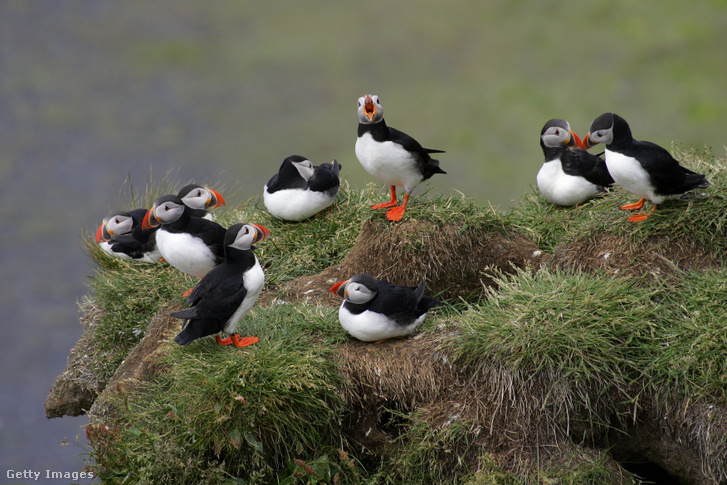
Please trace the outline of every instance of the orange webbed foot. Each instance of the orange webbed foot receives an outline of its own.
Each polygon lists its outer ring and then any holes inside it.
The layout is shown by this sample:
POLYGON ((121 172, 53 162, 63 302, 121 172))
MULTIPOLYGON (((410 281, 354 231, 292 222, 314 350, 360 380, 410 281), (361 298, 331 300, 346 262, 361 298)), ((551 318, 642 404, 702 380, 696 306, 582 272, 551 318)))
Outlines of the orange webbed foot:
POLYGON ((649 216, 645 214, 636 214, 629 216, 627 220, 630 222, 640 222, 646 220, 649 216))
POLYGON ((403 206, 394 207, 388 210, 386 214, 386 218, 391 221, 400 221, 402 218, 405 211, 405 206, 401 205, 403 206))
POLYGON ((251 345, 259 342, 259 338, 255 336, 247 337, 241 337, 237 334, 232 335, 232 342, 234 346, 238 348, 251 345))
POLYGON ((397 205, 396 191, 396 187, 392 185, 391 187, 390 185, 391 194, 391 198, 389 202, 378 204, 371 206, 372 209, 381 209, 393 207, 397 205))
POLYGON ((625 205, 621 207, 621 210, 638 210, 642 208, 644 204, 646 199, 645 198, 641 198, 640 200, 634 203, 625 205))
POLYGON ((388 202, 379 204, 377 204, 370 207, 373 209, 381 209, 393 207, 397 205, 397 201, 396 200, 388 202))
POLYGON ((225 346, 230 345, 233 343, 232 340, 232 338, 228 337, 224 339, 223 339, 218 335, 216 335, 215 338, 218 344, 221 345, 225 346))
POLYGON ((184 298, 190 297, 188 296, 193 292, 194 288, 192 288, 187 290, 180 295, 184 298))

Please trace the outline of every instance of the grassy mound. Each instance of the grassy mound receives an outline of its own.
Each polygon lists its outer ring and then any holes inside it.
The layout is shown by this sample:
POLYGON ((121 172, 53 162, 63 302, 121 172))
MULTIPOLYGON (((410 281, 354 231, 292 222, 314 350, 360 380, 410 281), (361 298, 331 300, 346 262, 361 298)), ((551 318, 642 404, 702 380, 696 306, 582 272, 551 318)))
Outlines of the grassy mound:
POLYGON ((618 188, 601 198, 571 209, 550 206, 536 193, 528 194, 516 208, 505 214, 454 196, 413 199, 404 222, 393 225, 368 207, 381 197, 373 186, 357 192, 344 185, 334 208, 302 224, 273 220, 256 202, 217 214, 223 226, 244 220, 267 226, 273 235, 256 251, 266 272, 266 288, 257 307, 240 323, 240 332, 259 335, 260 343, 244 349, 220 348, 208 338, 180 348, 170 341, 181 323, 167 315, 182 303, 181 293, 196 282, 167 266, 115 262, 88 243, 98 267, 86 308, 85 357, 68 365, 95 385, 84 389, 98 396, 89 428, 91 467, 105 480, 122 483, 518 483, 637 483, 634 456, 659 465, 688 484, 726 480, 727 388, 727 276, 724 263, 727 204, 727 162, 693 152, 678 154, 688 167, 708 175, 712 188, 663 205, 645 222, 632 225, 618 208, 632 197, 618 188), (335 307, 341 302, 326 292, 331 283, 362 271, 405 285, 423 280, 443 300, 413 337, 374 345, 355 342, 339 327, 335 307))

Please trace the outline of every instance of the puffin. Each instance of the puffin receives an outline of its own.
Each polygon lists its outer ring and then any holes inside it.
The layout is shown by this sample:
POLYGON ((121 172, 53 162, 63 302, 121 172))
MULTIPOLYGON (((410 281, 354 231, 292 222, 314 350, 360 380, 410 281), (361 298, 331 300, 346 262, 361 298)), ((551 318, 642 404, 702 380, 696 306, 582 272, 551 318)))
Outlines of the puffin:
POLYGON ((193 217, 198 217, 213 220, 213 217, 209 209, 221 207, 225 205, 225 201, 221 194, 215 190, 195 183, 190 183, 181 188, 177 195, 182 201, 186 205, 192 209, 190 213, 193 217))
POLYGON ((160 226, 156 234, 157 246, 163 258, 171 265, 184 273, 202 278, 208 272, 224 260, 224 244, 226 229, 216 222, 198 217, 192 217, 191 210, 177 195, 170 194, 159 197, 145 215, 142 224, 143 229, 148 229, 160 226))
POLYGON ((698 174, 684 167, 664 148, 651 142, 634 140, 628 122, 618 114, 608 112, 601 115, 594 119, 583 142, 584 149, 588 149, 600 143, 605 143, 605 162, 608 170, 616 183, 640 198, 637 202, 622 206, 621 210, 640 210, 648 198, 654 205, 648 214, 632 214, 627 221, 636 222, 646 220, 658 205, 668 199, 676 198, 693 189, 710 187, 710 183, 706 179, 705 175, 698 174))
POLYGON ((182 330, 174 339, 177 344, 184 346, 199 338, 215 334, 218 344, 239 347, 250 345, 259 341, 258 337, 240 337, 236 330, 237 324, 251 309, 261 293, 265 279, 263 270, 254 252, 254 243, 261 241, 270 235, 269 230, 263 226, 249 223, 237 223, 227 229, 224 240, 225 259, 222 263, 211 270, 195 287, 188 298, 189 308, 171 313, 172 317, 184 320, 182 330), (229 336, 223 338, 218 334, 223 332, 229 336))
POLYGON ((283 161, 277 174, 273 175, 264 187, 263 198, 264 204, 267 209, 274 217, 289 221, 300 221, 311 217, 331 206, 334 201, 339 190, 340 184, 339 174, 341 166, 335 159, 330 163, 314 166, 312 162, 305 157, 298 155, 293 155, 288 157, 283 161))
POLYGON ((422 281, 417 288, 394 285, 385 280, 377 280, 365 272, 354 276, 347 280, 336 283, 329 291, 344 298, 339 310, 339 320, 343 328, 356 339, 366 342, 379 342, 393 338, 406 336, 412 333, 424 320, 428 310, 439 303, 437 299, 424 296, 425 285, 422 281))
POLYGON ((391 198, 389 202, 373 205, 372 209, 388 208, 386 216, 389 221, 401 221, 411 193, 421 182, 430 178, 435 174, 447 174, 439 166, 439 161, 430 157, 431 153, 444 153, 443 150, 424 148, 413 137, 386 125, 382 106, 378 95, 367 94, 358 99, 358 136, 355 146, 355 153, 362 166, 369 174, 390 186, 391 198), (404 186, 405 195, 403 203, 397 207, 396 186, 404 186))
POLYGON ((106 217, 96 231, 95 240, 106 253, 121 259, 130 260, 138 260, 146 262, 155 263, 160 261, 161 255, 156 245, 156 232, 158 228, 143 229, 143 219, 147 211, 146 209, 136 209, 129 211, 117 211, 106 217))
POLYGON ((540 143, 545 159, 543 164, 536 177, 537 185, 541 193, 550 203, 561 206, 572 206, 580 204, 605 192, 606 188, 612 186, 614 182, 605 165, 603 159, 584 150, 581 140, 572 131, 568 122, 562 119, 551 119, 543 126, 540 136, 540 143))

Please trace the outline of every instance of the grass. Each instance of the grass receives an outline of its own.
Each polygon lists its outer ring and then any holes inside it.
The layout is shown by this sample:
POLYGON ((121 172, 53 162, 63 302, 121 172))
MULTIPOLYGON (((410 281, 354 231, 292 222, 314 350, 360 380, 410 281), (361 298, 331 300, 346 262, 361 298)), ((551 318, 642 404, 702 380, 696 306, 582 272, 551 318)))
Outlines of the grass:
MULTIPOLYGON (((581 443, 637 422, 644 409, 655 405, 667 415, 685 413, 701 404, 724 406, 727 398, 727 310, 727 275, 723 266, 700 271, 672 269, 675 278, 569 271, 547 266, 492 274, 496 284, 473 300, 446 301, 429 317, 421 338, 437 339, 463 382, 474 382, 486 392, 456 403, 464 411, 431 420, 437 403, 408 408, 392 400, 388 413, 396 413, 397 432, 386 451, 368 449, 347 425, 361 412, 343 397, 348 385, 336 364, 337 347, 351 339, 339 326, 335 309, 318 304, 285 302, 277 293, 288 280, 317 273, 340 262, 352 250, 364 223, 385 216, 367 208, 387 196, 383 188, 371 185, 357 192, 344 183, 334 208, 302 224, 274 220, 262 209, 259 198, 216 213, 220 224, 248 221, 265 225, 273 233, 256 251, 265 269, 269 304, 256 306, 239 325, 239 332, 259 335, 259 344, 231 353, 205 338, 186 347, 172 346, 165 359, 169 371, 133 390, 116 395, 116 417, 90 424, 92 466, 102 479, 116 483, 465 483, 469 484, 600 483, 611 480, 615 472, 606 450, 585 459, 581 443), (514 446, 535 430, 539 440, 522 450, 522 464, 507 464, 487 447, 487 432, 477 413, 500 425, 518 415, 523 419, 500 433, 518 433, 514 446), (575 451, 556 458, 546 452, 555 443, 567 443, 575 451)), ((712 188, 663 206, 641 225, 628 224, 618 206, 631 198, 620 190, 576 208, 550 207, 535 191, 510 212, 504 214, 455 195, 414 198, 406 217, 458 227, 527 234, 547 253, 571 241, 603 233, 625 235, 636 242, 656 238, 688 238, 718 254, 725 248, 726 163, 691 152, 681 155, 693 169, 708 173, 712 188)), ((94 358, 94 371, 107 379, 143 336, 150 318, 169 302, 182 303, 181 293, 196 282, 168 266, 117 261, 100 252, 88 237, 87 249, 99 268, 89 287, 102 312, 94 336, 100 354, 94 358)), ((684 439, 696 441, 716 457, 721 452, 712 437, 684 439)), ((449 402, 461 397, 454 382, 449 402)))
MULTIPOLYGON (((712 185, 709 189, 698 190, 687 194, 680 199, 670 200, 659 206, 650 218, 638 225, 625 221, 629 213, 618 210, 620 206, 636 201, 633 195, 616 185, 608 194, 594 199, 576 207, 559 207, 548 203, 535 191, 531 191, 513 209, 510 215, 517 228, 525 232, 545 251, 550 252, 564 241, 591 237, 603 232, 625 235, 637 242, 656 237, 679 238, 685 235, 685 228, 689 228, 688 234, 697 241, 723 254, 727 251, 727 214, 724 209, 727 195, 727 158, 716 159, 708 153, 692 149, 684 150, 675 144, 672 148, 672 155, 681 161, 683 165, 699 173, 705 174, 712 185)), ((643 210, 647 211, 652 207, 648 201, 643 210)))

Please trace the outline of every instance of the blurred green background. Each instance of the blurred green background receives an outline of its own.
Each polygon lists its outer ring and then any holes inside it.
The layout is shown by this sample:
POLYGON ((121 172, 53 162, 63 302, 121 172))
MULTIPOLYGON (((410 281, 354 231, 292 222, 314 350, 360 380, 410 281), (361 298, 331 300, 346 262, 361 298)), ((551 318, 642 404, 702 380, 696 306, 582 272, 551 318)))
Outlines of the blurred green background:
POLYGON ((635 137, 668 146, 675 140, 687 147, 710 147, 719 158, 725 155, 727 107, 727 1, 630 0, 554 1, 519 0, 473 1, 263 2, 3 0, 0 4, 0 236, 3 317, 0 364, 6 370, 0 378, 0 469, 76 470, 82 466, 78 447, 60 448, 59 441, 79 434, 85 418, 45 421, 42 404, 55 376, 63 370, 68 351, 80 334, 76 306, 92 270, 79 239, 128 198, 128 178, 140 193, 149 181, 159 182, 170 172, 178 183, 194 180, 215 184, 233 207, 257 195, 285 157, 299 153, 319 164, 335 158, 343 165, 342 175, 356 188, 373 181, 355 160, 356 98, 367 93, 380 95, 388 124, 414 136, 425 146, 447 150, 439 158, 448 175, 437 175, 414 194, 458 192, 506 210, 531 189, 542 160, 538 137, 542 125, 551 117, 566 118, 579 136, 586 133, 593 118, 606 111, 616 111, 630 122, 635 137))

